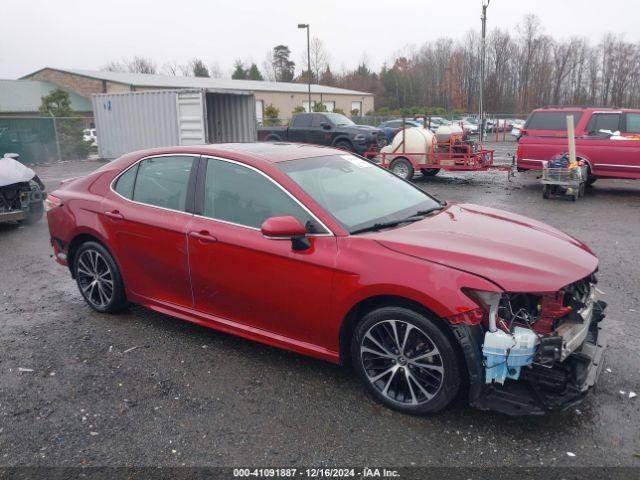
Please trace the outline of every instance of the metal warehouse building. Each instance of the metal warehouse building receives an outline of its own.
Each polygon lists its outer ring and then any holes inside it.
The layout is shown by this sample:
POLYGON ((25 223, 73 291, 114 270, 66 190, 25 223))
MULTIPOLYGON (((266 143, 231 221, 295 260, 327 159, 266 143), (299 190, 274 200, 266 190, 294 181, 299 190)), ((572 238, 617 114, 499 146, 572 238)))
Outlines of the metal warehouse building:
MULTIPOLYGON (((69 69, 60 69, 47 67, 22 77, 24 79, 49 81, 88 98, 93 94, 135 92, 153 90, 199 89, 221 91, 234 91, 251 92, 255 98, 256 116, 258 123, 262 122, 265 107, 271 104, 278 108, 280 118, 287 119, 291 117, 293 110, 297 107, 308 109, 308 84, 263 81, 171 76, 69 69)), ((348 114, 355 109, 362 114, 374 109, 374 95, 369 93, 319 85, 311 85, 312 102, 323 102, 329 112, 339 108, 348 114)))

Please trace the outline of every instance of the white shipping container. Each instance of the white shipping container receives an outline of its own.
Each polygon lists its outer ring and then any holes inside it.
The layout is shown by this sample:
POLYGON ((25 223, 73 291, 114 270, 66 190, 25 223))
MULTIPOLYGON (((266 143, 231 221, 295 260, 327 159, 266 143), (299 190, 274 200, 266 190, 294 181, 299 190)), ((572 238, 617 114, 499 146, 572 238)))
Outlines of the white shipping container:
POLYGON ((255 141, 257 136, 255 101, 253 94, 249 92, 227 91, 215 91, 204 89, 191 89, 187 90, 161 90, 104 94, 96 94, 92 96, 99 156, 108 159, 115 158, 129 152, 146 148, 228 142, 246 142, 255 141))

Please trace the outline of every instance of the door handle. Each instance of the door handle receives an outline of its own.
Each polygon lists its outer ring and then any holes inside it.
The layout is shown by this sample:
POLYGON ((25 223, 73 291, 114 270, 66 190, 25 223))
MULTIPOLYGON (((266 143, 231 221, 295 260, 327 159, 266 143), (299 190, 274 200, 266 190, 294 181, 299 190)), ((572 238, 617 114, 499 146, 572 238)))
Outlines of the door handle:
POLYGON ((105 216, 106 216, 113 219, 120 220, 124 219, 124 216, 117 210, 112 210, 114 211, 110 211, 104 212, 105 216))
POLYGON ((189 232, 189 236, 197 239, 203 242, 208 243, 212 243, 217 241, 217 238, 209 233, 208 231, 204 230, 202 231, 193 231, 189 232))

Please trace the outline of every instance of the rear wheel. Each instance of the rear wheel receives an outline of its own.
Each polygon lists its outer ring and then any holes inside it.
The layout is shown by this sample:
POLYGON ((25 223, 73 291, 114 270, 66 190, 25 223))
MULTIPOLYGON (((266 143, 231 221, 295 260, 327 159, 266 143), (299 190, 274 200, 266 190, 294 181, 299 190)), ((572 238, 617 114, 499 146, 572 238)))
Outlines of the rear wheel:
POLYGON ((123 285, 119 270, 112 256, 106 248, 97 242, 89 241, 80 246, 74 256, 74 269, 77 285, 82 295, 91 308, 101 313, 112 313, 123 309, 127 304, 123 285))
POLYGON ((368 313, 357 326, 352 340, 351 353, 356 370, 370 393, 384 404, 394 409, 411 414, 420 414, 436 412, 446 407, 456 396, 460 387, 460 369, 457 358, 450 341, 443 331, 430 319, 414 311, 400 307, 385 307, 368 313))
POLYGON ((428 177, 437 175, 439 173, 440 169, 441 168, 423 168, 422 167, 421 172, 424 177, 428 177))
POLYGON ((405 158, 401 157, 396 159, 392 161, 389 168, 391 172, 403 179, 407 180, 411 180, 414 175, 414 169, 410 161, 405 158))

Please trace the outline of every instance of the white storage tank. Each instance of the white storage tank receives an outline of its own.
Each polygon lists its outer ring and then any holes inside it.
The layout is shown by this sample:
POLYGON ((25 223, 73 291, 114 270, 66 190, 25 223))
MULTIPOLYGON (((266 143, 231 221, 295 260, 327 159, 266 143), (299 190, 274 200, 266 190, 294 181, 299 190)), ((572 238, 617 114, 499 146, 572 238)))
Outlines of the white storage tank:
POLYGON ((460 126, 453 124, 449 125, 441 125, 436 129, 435 134, 438 142, 447 142, 453 137, 454 140, 461 140, 463 136, 463 130, 460 126))
POLYGON ((183 90, 163 90, 102 94, 96 94, 92 97, 99 157, 108 159, 115 158, 129 152, 146 148, 228 142, 242 142, 257 141, 257 130, 255 100, 252 93, 244 92, 203 89, 187 89, 183 90))
MULTIPOLYGON (((433 134, 430 130, 420 127, 411 127, 399 132, 395 135, 391 144, 382 148, 380 152, 392 153, 396 153, 400 154, 404 152, 413 153, 428 153, 432 152, 435 146, 435 138, 433 134)), ((416 158, 417 163, 423 163, 424 158, 416 158)), ((391 160, 396 157, 387 156, 387 160, 391 160)))

